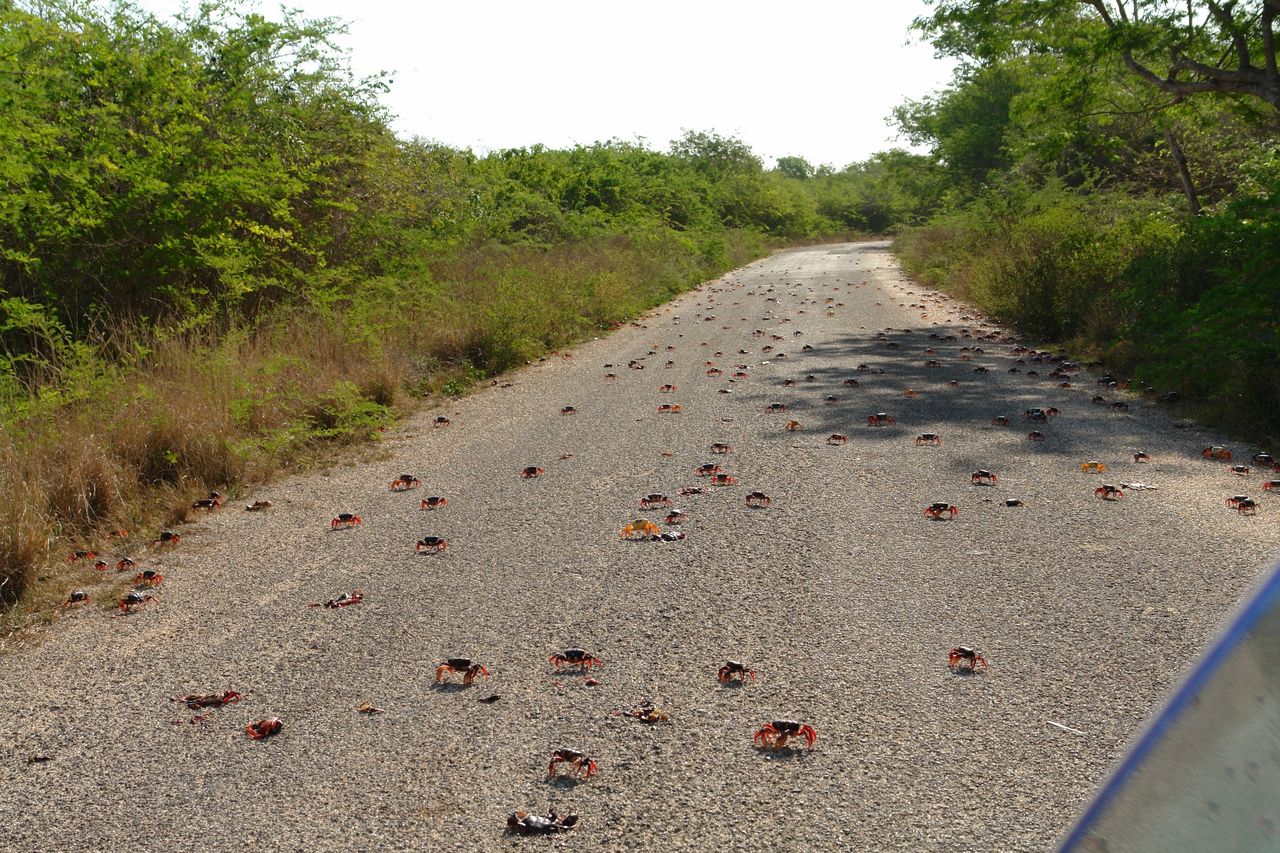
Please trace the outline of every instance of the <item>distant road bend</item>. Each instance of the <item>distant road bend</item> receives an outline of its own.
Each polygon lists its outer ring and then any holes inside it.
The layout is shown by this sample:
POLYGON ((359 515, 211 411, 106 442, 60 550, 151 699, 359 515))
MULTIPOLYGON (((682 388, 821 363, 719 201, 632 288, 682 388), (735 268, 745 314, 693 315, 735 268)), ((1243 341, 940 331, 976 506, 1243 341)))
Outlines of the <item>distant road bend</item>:
POLYGON ((185 530, 178 548, 138 556, 167 577, 154 604, 117 616, 100 602, 74 610, 41 642, 1 658, 0 721, 9 746, 0 763, 0 849, 293 849, 745 849, 1046 850, 1060 837, 1161 696, 1181 675, 1280 547, 1280 493, 1199 454, 1204 446, 1229 443, 1076 371, 1063 381, 973 309, 904 280, 883 242, 797 249, 745 267, 659 308, 635 325, 508 376, 497 386, 416 417, 360 457, 246 495, 275 504, 263 513, 227 506, 185 530), (503 833, 509 813, 577 813, 576 827, 547 841, 503 833), (753 734, 773 720, 798 720, 817 732, 774 750, 753 745, 753 734), (642 518, 682 541, 623 541, 622 527, 642 518), (240 702, 194 712, 172 698, 231 690, 240 702), (971 646, 991 667, 972 675, 948 667, 949 649, 971 646), (559 749, 585 752, 599 771, 576 781, 572 760, 547 767, 559 749), (548 658, 576 646, 601 659, 603 667, 552 666, 548 658), (436 667, 452 657, 484 665, 463 687, 464 668, 437 687, 436 667), (250 741, 245 724, 277 716, 280 733, 250 741), (729 659, 755 671, 755 681, 716 678, 729 659), (1256 515, 1240 514, 1223 501, 1242 491, 1258 501, 1256 515), (648 699, 670 719, 650 723, 627 714, 648 699), (365 598, 348 608, 308 607, 356 590, 365 598), (718 487, 694 470, 708 462, 734 480, 718 487), (360 515, 360 526, 330 530, 339 512, 360 515), (421 479, 421 488, 390 490, 402 472, 421 479), (1119 501, 1094 496, 1103 483, 1123 488, 1119 501), (641 510, 640 499, 656 492, 673 502, 641 510), (1053 407, 1060 413, 1034 423, 1023 412, 1053 407), (935 521, 923 514, 934 502, 954 505, 935 521), (419 509, 429 494, 448 498, 440 509, 419 509), (972 481, 979 468, 997 475, 993 486, 972 481), (751 491, 767 494, 768 507, 748 507, 751 491), (1090 401, 1128 401, 1128 412, 1090 401))

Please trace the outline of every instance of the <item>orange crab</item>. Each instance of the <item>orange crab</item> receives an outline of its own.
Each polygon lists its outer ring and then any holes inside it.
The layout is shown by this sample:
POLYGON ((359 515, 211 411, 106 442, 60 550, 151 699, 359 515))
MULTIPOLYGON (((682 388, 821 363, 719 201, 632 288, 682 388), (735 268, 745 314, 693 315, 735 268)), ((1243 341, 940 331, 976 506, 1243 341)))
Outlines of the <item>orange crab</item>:
POLYGON ((950 519, 954 519, 959 513, 958 508, 946 502, 936 502, 924 509, 923 513, 926 518, 937 520, 941 520, 945 516, 950 519))
POLYGON ((581 775, 583 780, 587 780, 598 771, 597 763, 584 753, 571 749, 557 749, 553 753, 548 770, 548 778, 556 774, 557 766, 562 763, 573 768, 575 776, 581 775))
POLYGON ((662 404, 657 407, 657 412, 669 414, 682 413, 685 408, 680 404, 662 404))
POLYGON ((1095 497, 1104 500, 1112 501, 1122 499, 1125 493, 1117 486, 1110 484, 1105 484, 1094 490, 1095 497))
POLYGON ((157 571, 148 569, 140 572, 135 576, 134 581, 135 585, 144 585, 154 587, 161 585, 164 581, 164 576, 157 571))
POLYGON ((362 519, 359 515, 343 512, 334 517, 331 521, 330 525, 332 530, 352 528, 363 524, 362 519))
POLYGON ((423 537, 415 543, 415 553, 420 554, 424 552, 437 553, 445 551, 448 547, 448 543, 444 538, 432 535, 423 537))
POLYGON ((446 507, 449 503, 446 497, 432 495, 422 499, 420 502, 420 510, 434 510, 446 507))
POLYGON ((712 476, 709 481, 712 486, 728 486, 737 484, 738 480, 737 478, 724 473, 719 473, 712 476))
POLYGON ((436 668, 435 684, 443 683, 452 673, 459 673, 463 674, 462 685, 471 686, 477 676, 482 676, 486 681, 490 674, 483 665, 468 658, 457 657, 448 659, 436 668))
POLYGON ((985 469, 980 469, 971 473, 971 483, 982 485, 996 485, 998 481, 997 475, 985 469))
POLYGON ((390 491, 396 492, 421 487, 422 483, 415 475, 405 473, 400 475, 389 484, 390 491))
POLYGON ((1214 445, 1205 448, 1201 451, 1201 455, 1207 459, 1214 459, 1226 461, 1230 461, 1232 457, 1232 453, 1226 446, 1214 445))
POLYGON ((718 670, 718 680, 723 684, 729 684, 732 680, 742 684, 748 677, 752 682, 756 681, 756 671, 737 661, 729 660, 718 670))
POLYGON ((977 666, 988 671, 989 665, 986 659, 972 648, 965 646, 954 647, 949 652, 949 668, 960 671, 976 672, 977 666))
POLYGON ((1102 473, 1107 470, 1107 466, 1103 463, 1091 460, 1083 463, 1079 466, 1081 471, 1087 473, 1091 472, 1096 473, 1102 473))
POLYGON ((754 735, 753 742, 757 745, 776 750, 784 747, 789 739, 793 737, 803 737, 807 743, 807 748, 812 748, 817 738, 816 730, 812 726, 793 720, 775 720, 764 724, 754 735))
POLYGON ((151 543, 152 547, 169 546, 177 546, 181 540, 181 535, 171 530, 163 530, 153 542, 151 543))
POLYGON ((647 519, 637 518, 625 525, 619 536, 624 539, 633 539, 638 534, 640 539, 647 539, 661 534, 661 529, 655 524, 647 519))

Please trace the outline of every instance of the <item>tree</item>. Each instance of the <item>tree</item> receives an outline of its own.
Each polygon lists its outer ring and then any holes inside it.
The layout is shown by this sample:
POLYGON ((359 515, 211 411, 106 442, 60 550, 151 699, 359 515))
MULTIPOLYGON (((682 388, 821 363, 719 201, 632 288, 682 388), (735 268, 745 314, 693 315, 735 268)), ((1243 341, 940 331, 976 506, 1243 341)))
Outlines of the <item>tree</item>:
POLYGON ((777 159, 776 171, 788 177, 798 180, 808 180, 814 176, 814 169, 810 163, 802 157, 796 156, 787 156, 777 159))

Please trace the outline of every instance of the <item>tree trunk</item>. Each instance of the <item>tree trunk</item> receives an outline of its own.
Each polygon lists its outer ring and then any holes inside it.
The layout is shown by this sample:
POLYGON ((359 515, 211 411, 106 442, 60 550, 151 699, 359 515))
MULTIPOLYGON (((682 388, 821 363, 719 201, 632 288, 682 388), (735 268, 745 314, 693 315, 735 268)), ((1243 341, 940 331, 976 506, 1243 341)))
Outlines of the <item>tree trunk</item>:
POLYGON ((1165 129, 1165 138, 1169 151, 1177 170, 1179 178, 1191 215, 1198 216, 1201 211, 1199 200, 1187 163, 1185 155, 1172 129, 1165 129))

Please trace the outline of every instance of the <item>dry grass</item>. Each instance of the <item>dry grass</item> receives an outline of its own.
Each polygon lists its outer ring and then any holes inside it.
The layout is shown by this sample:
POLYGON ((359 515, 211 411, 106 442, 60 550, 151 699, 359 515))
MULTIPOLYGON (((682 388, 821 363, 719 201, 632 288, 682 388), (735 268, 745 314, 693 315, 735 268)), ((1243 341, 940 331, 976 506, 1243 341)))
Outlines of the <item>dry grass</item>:
POLYGON ((4 410, 6 444, 0 447, 0 512, 6 520, 0 543, 0 634, 42 618, 74 584, 93 582, 93 573, 64 561, 75 548, 109 549, 106 531, 126 529, 141 538, 188 518, 191 501, 213 489, 227 493, 328 453, 334 445, 375 438, 381 425, 425 390, 458 393, 475 381, 625 320, 712 275, 764 254, 762 242, 730 235, 712 260, 698 247, 668 239, 643 245, 624 239, 597 240, 544 250, 488 246, 458 252, 434 264, 429 282, 405 281, 378 296, 327 307, 294 306, 249 328, 176 334, 146 333, 125 323, 101 332, 93 344, 97 362, 48 365, 28 396, 4 410), (123 361, 121 340, 142 356, 123 361))

